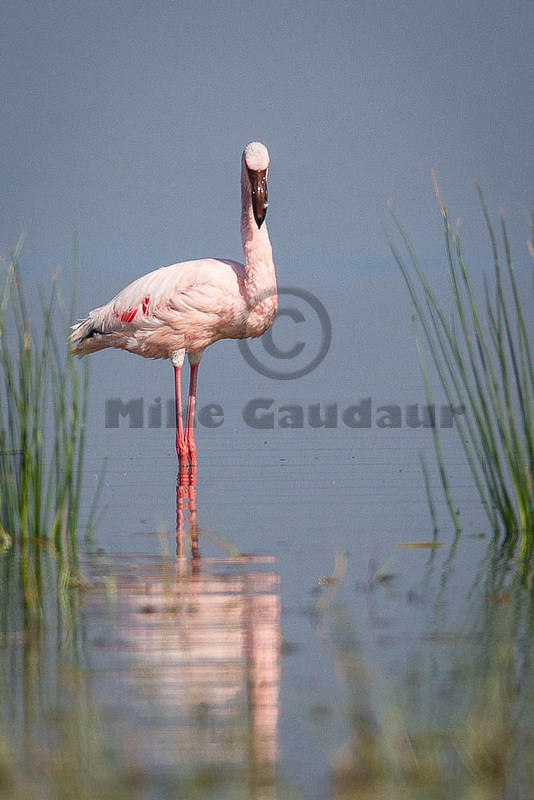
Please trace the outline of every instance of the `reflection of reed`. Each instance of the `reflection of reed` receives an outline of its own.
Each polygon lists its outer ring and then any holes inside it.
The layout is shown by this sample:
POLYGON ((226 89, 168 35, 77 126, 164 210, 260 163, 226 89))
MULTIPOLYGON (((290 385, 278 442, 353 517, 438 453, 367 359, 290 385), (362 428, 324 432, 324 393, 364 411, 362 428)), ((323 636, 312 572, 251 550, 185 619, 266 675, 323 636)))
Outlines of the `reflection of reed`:
MULTIPOLYGON (((534 784, 534 770, 530 744, 534 740, 532 704, 534 697, 534 674, 532 652, 534 629, 534 592, 525 588, 509 557, 507 545, 494 541, 481 561, 478 575, 455 612, 452 628, 448 604, 459 585, 451 582, 455 550, 442 560, 439 580, 425 583, 429 613, 416 643, 410 646, 410 656, 401 672, 394 666, 389 680, 374 669, 366 645, 359 640, 350 606, 341 600, 333 601, 339 582, 334 576, 325 582, 317 604, 316 631, 328 645, 343 688, 343 704, 347 709, 348 730, 331 758, 331 800, 373 800, 377 798, 456 797, 490 800, 532 796, 527 787, 534 784)), ((364 588, 369 596, 379 590, 376 581, 376 563, 371 562, 364 588)), ((379 618, 370 598, 370 619, 379 618)))
POLYGON ((279 578, 272 570, 273 558, 236 557, 207 559, 199 557, 195 489, 179 486, 177 497, 177 559, 124 557, 110 567, 116 579, 116 604, 111 610, 102 598, 98 601, 104 614, 113 614, 111 625, 118 634, 119 643, 113 642, 113 652, 128 656, 125 679, 135 695, 127 697, 138 719, 150 726, 150 746, 158 761, 197 769, 216 765, 233 769, 245 765, 251 782, 265 789, 267 798, 274 789, 274 769, 277 747, 278 699, 280 675, 280 619, 279 578), (183 555, 188 536, 191 543, 191 559, 183 555))

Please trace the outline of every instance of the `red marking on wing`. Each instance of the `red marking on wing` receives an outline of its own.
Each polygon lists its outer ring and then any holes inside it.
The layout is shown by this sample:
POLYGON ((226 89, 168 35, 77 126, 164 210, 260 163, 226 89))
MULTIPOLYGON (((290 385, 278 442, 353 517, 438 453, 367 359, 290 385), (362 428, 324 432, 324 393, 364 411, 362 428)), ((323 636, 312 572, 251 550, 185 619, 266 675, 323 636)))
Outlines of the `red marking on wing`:
POLYGON ((120 314, 120 320, 123 322, 128 323, 132 322, 136 315, 138 310, 137 308, 133 309, 129 309, 125 311, 120 314))
POLYGON ((150 300, 150 296, 145 296, 144 300, 142 304, 142 308, 143 314, 147 315, 148 305, 150 300))

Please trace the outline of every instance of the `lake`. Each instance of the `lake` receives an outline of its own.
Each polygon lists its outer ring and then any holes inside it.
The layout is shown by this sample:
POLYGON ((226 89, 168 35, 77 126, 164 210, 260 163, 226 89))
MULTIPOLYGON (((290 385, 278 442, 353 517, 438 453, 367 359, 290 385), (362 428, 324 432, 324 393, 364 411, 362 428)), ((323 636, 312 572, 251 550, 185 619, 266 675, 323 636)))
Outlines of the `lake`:
MULTIPOLYGON (((57 784, 68 787, 65 796, 97 796, 302 798, 395 797, 525 797, 531 769, 521 752, 522 737, 533 735, 529 719, 518 710, 530 707, 533 689, 526 635, 531 624, 531 592, 513 578, 513 562, 494 545, 488 522, 476 496, 455 430, 455 417, 436 390, 436 406, 449 481, 463 525, 457 537, 441 494, 424 393, 412 340, 409 305, 395 280, 382 287, 381 314, 377 315, 378 279, 363 280, 358 315, 321 294, 333 337, 323 362, 299 378, 261 375, 249 354, 271 369, 306 371, 306 350, 320 352, 321 322, 304 335, 282 318, 272 337, 276 357, 268 361, 261 341, 244 359, 234 343, 222 343, 208 352, 200 368, 197 485, 177 487, 172 417, 171 368, 119 353, 100 353, 92 361, 82 520, 88 517, 94 491, 105 469, 95 531, 80 552, 79 575, 69 589, 72 572, 45 547, 3 561, 2 729, 33 784, 41 777, 51 797, 57 784), (34 617, 25 591, 28 568, 41 575, 39 613, 34 617), (419 453, 426 457, 439 530, 434 531, 419 453), (305 342, 295 366, 279 355, 282 343, 305 342)), ((26 793, 6 766, 8 797, 26 793)))

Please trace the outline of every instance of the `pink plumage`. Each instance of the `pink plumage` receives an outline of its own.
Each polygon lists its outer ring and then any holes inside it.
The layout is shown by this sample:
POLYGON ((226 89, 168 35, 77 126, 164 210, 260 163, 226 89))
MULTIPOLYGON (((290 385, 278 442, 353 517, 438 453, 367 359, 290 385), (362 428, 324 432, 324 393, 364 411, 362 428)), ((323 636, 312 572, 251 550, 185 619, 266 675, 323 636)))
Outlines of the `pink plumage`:
POLYGON ((194 482, 196 462, 193 428, 197 370, 204 349, 220 339, 258 337, 271 326, 278 308, 275 270, 267 228, 264 222, 267 209, 267 179, 269 156, 266 147, 257 141, 247 145, 242 155, 241 188, 242 200, 241 229, 244 263, 209 258, 179 263, 153 271, 132 282, 105 305, 90 312, 87 318, 74 325, 71 337, 73 352, 81 356, 109 347, 122 349, 149 358, 170 358, 174 366, 177 409, 177 425, 176 444, 181 472, 187 471, 184 461, 190 465, 190 482, 194 482), (184 435, 181 416, 180 372, 186 352, 192 365, 186 429, 184 435))

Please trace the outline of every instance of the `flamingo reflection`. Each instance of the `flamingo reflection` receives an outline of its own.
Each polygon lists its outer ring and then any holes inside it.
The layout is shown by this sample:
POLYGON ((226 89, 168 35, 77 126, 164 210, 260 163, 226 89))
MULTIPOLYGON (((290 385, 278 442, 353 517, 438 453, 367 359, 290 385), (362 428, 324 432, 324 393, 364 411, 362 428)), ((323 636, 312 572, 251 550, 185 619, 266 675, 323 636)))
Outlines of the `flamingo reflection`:
POLYGON ((178 472, 176 488, 176 556, 179 561, 184 558, 184 536, 188 533, 190 538, 191 551, 191 555, 194 565, 199 556, 198 543, 197 511, 196 504, 196 473, 195 471, 193 482, 184 483, 181 478, 178 472), (188 532, 186 531, 186 520, 188 520, 188 532))
POLYGON ((274 798, 280 675, 280 612, 279 579, 273 568, 275 559, 245 556, 201 558, 197 540, 205 535, 198 530, 195 486, 177 484, 176 558, 124 557, 117 562, 114 630, 118 631, 118 649, 129 656, 122 674, 134 695, 128 697, 129 710, 151 728, 146 743, 160 764, 196 771, 216 766, 220 777, 225 770, 245 774, 250 797, 274 798))

